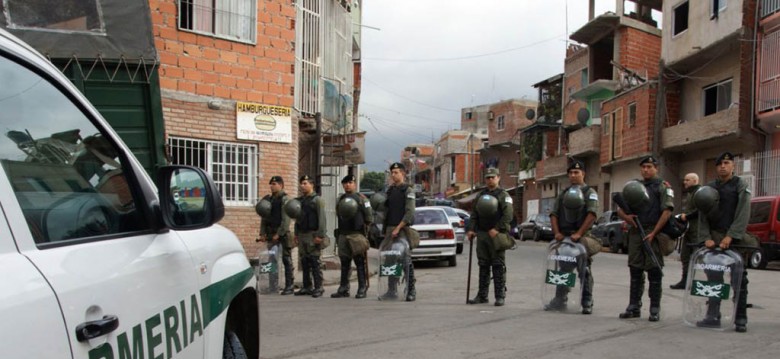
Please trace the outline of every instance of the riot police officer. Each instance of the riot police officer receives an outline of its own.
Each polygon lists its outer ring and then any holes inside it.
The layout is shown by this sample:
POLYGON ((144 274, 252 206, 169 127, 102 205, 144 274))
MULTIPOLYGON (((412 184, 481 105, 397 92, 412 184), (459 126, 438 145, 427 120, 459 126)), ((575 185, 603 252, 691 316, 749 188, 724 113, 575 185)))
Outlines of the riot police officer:
MULTIPOLYGON (((584 163, 574 158, 566 171, 571 185, 562 192, 555 201, 553 210, 550 215, 552 228, 555 240, 560 241, 569 236, 572 241, 582 243, 588 250, 587 264, 582 275, 582 293, 581 302, 583 314, 591 314, 593 303, 593 278, 591 269, 592 257, 600 251, 601 241, 590 235, 590 229, 595 221, 599 205, 598 196, 595 190, 586 185, 584 181, 585 173, 584 163)), ((549 304, 545 306, 546 310, 560 310, 567 302, 568 287, 561 285, 556 287, 556 295, 549 304)))
POLYGON ((670 286, 671 289, 685 289, 686 285, 690 259, 694 245, 698 242, 697 238, 698 234, 698 211, 693 201, 693 196, 700 187, 698 174, 694 173, 689 173, 684 176, 683 183, 685 196, 684 207, 680 217, 681 220, 688 223, 688 229, 683 238, 680 250, 680 258, 682 265, 682 276, 679 282, 670 286))
POLYGON ((475 200, 474 209, 471 214, 467 230, 467 237, 471 240, 477 239, 477 252, 479 271, 479 289, 475 298, 468 300, 468 304, 476 304, 487 303, 491 269, 494 283, 495 306, 501 306, 505 305, 506 278, 505 251, 513 246, 514 240, 509 235, 510 223, 514 215, 512 197, 503 189, 499 187, 500 178, 498 168, 488 168, 484 175, 486 187, 475 200))
POLYGON ((365 298, 367 289, 367 254, 369 243, 366 234, 373 218, 370 203, 366 197, 356 192, 357 187, 355 175, 346 175, 341 182, 345 193, 339 198, 336 208, 338 220, 338 227, 336 231, 337 244, 341 267, 340 285, 336 293, 331 294, 331 298, 349 297, 349 278, 352 260, 354 260, 357 271, 358 288, 355 298, 365 298))
POLYGON ((322 296, 324 291, 322 287, 323 281, 323 276, 320 264, 321 250, 326 247, 329 240, 327 236, 325 210, 324 202, 314 190, 314 181, 309 175, 300 176, 299 183, 301 194, 297 199, 300 203, 300 215, 296 218, 295 229, 295 234, 298 239, 299 247, 299 253, 303 271, 303 288, 293 294, 298 295, 310 295, 315 298, 322 296), (312 290, 312 278, 314 287, 312 290))
POLYGON ((658 160, 652 156, 646 156, 640 162, 642 180, 632 181, 627 184, 623 191, 624 198, 632 213, 628 214, 622 207, 618 211, 618 215, 628 223, 632 225, 629 235, 628 250, 628 264, 630 272, 630 301, 625 311, 618 316, 622 319, 639 317, 642 305, 641 300, 644 289, 644 272, 647 272, 649 284, 648 291, 650 302, 650 310, 649 321, 654 322, 660 320, 660 306, 662 294, 663 258, 659 244, 661 232, 673 210, 673 191, 668 183, 658 177, 658 160), (645 235, 643 239, 637 226, 642 226, 645 235), (643 242, 647 241, 648 245, 643 242))
MULTIPOLYGON (((268 183, 272 194, 264 196, 260 203, 258 203, 258 208, 270 203, 267 216, 261 215, 260 241, 267 241, 270 247, 281 245, 282 251, 282 260, 285 273, 285 286, 280 295, 288 295, 293 293, 294 275, 294 269, 291 252, 294 246, 293 239, 289 232, 290 226, 290 218, 282 209, 283 205, 287 202, 288 198, 284 190, 284 182, 282 176, 273 176, 268 183)), ((278 283, 278 273, 269 277, 270 286, 268 291, 276 291, 278 283)))
MULTIPOLYGON (((379 247, 384 248, 389 247, 389 243, 394 240, 403 239, 407 240, 412 247, 413 245, 409 237, 409 226, 414 225, 415 199, 414 188, 404 182, 406 173, 404 164, 397 162, 390 165, 391 184, 387 187, 385 204, 386 212, 383 226, 385 233, 385 237, 379 247)), ((414 270, 413 264, 409 259, 407 285, 407 295, 405 299, 410 302, 416 300, 416 294, 414 270)), ((388 291, 382 296, 389 297, 397 297, 397 291, 398 279, 394 277, 388 281, 388 291)))
MULTIPOLYGON (((724 152, 717 157, 716 162, 717 179, 706 185, 717 190, 718 200, 714 210, 702 215, 701 230, 704 234, 705 246, 711 249, 717 245, 724 250, 734 246, 740 246, 739 250, 745 259, 751 250, 747 248, 756 246, 755 239, 746 233, 746 229, 750 215, 751 192, 745 180, 734 175, 734 155, 729 152, 724 152)), ((740 332, 747 332, 747 305, 748 283, 747 272, 745 268, 742 272, 741 286, 736 296, 735 331, 740 332)), ((701 327, 720 327, 720 301, 710 301, 705 318, 696 324, 701 327)), ((697 204, 701 201, 697 197, 697 204)), ((742 262, 747 264, 747 259, 742 262)))

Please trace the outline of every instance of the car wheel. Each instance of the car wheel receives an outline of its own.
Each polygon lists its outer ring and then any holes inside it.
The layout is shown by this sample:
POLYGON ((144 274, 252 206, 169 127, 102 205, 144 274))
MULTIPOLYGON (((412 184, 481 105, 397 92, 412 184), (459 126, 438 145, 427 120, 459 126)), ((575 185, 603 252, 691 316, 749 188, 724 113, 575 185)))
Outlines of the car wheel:
POLYGON ((225 334, 223 346, 223 359, 246 359, 247 355, 237 335, 233 331, 227 330, 225 334))
POLYGON ((461 254, 463 251, 464 245, 462 244, 457 244, 456 249, 456 254, 461 254))
POLYGON ((749 259, 749 264, 750 268, 761 269, 765 269, 768 263, 766 256, 763 249, 757 249, 752 252, 749 259))
POLYGON ((457 257, 454 255, 448 258, 448 266, 451 267, 455 267, 457 264, 457 257))
POLYGON ((525 241, 526 239, 524 235, 524 231, 523 230, 519 230, 519 240, 521 241, 525 241))
POLYGON ((608 242, 610 247, 610 252, 613 253, 618 253, 620 250, 621 244, 615 241, 614 237, 613 235, 609 235, 607 239, 608 242))
POLYGON ((533 239, 536 243, 537 242, 541 240, 541 235, 540 231, 539 231, 535 229, 533 233, 533 239))

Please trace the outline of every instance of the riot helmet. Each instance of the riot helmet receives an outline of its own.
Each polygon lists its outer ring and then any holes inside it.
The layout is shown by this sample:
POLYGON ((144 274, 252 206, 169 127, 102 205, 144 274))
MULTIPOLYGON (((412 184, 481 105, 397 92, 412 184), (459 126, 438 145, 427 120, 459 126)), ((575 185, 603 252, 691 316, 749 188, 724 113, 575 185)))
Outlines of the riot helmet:
POLYGON ((272 209, 272 205, 270 201, 266 199, 263 199, 257 203, 255 207, 255 209, 257 213, 260 217, 267 218, 271 213, 272 209))
POLYGON ((650 202, 650 198, 646 188, 642 183, 636 180, 633 180, 626 183, 623 188, 622 193, 624 200, 632 212, 638 213, 641 208, 645 206, 650 202))
POLYGON ((337 214, 339 218, 344 219, 352 219, 356 214, 358 210, 358 203, 353 197, 343 196, 337 204, 336 209, 337 214))
POLYGON ((370 204, 373 210, 379 212, 379 211, 383 211, 385 206, 385 203, 387 199, 385 194, 381 192, 376 192, 371 196, 370 200, 370 204))
POLYGON ((695 192, 692 199, 695 206, 700 212, 706 215, 710 214, 714 210, 718 208, 719 200, 719 195, 718 191, 714 188, 709 186, 702 186, 695 192))
POLYGON ((585 205, 585 199, 580 186, 578 185, 572 186, 564 192, 562 200, 562 204, 564 215, 568 221, 576 221, 580 216, 585 205))
POLYGON ((291 218, 296 219, 301 215, 302 210, 300 201, 296 199, 290 199, 284 204, 283 209, 287 216, 291 218))
POLYGON ((478 197, 474 208, 478 215, 482 217, 491 217, 495 215, 498 211, 498 200, 493 196, 488 194, 484 194, 478 197))

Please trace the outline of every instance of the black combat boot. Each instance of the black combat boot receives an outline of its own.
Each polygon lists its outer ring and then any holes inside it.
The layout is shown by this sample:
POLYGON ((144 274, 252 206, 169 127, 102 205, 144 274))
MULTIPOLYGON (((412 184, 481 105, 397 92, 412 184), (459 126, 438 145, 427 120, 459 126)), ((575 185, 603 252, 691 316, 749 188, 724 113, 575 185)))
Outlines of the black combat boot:
POLYGON ((331 298, 342 298, 350 296, 349 291, 350 287, 349 280, 351 266, 351 262, 350 258, 345 257, 341 257, 340 260, 341 264, 340 283, 339 287, 336 292, 331 294, 331 298))
POLYGON ((313 298, 317 298, 322 296, 324 292, 323 286, 323 273, 320 264, 320 256, 311 256, 310 261, 311 268, 314 284, 314 288, 311 294, 313 298))
POLYGON ((366 297, 368 286, 367 278, 368 279, 366 256, 355 256, 354 259, 356 265, 358 285, 357 294, 356 292, 355 298, 361 299, 366 297))
POLYGON ((747 284, 748 286, 747 270, 743 270, 742 282, 737 297, 737 304, 735 316, 735 331, 738 332, 743 333, 747 331, 747 297, 748 293, 747 284))
POLYGON ((714 298, 709 298, 707 304, 707 312, 703 320, 695 322, 697 327, 714 328, 721 328, 721 317, 720 310, 721 300, 714 298))
POLYGON ((413 263, 410 262, 408 268, 408 289, 406 297, 406 302, 412 302, 416 300, 416 290, 415 285, 416 281, 414 273, 414 268, 413 263))
POLYGON ((660 268, 652 268, 648 273, 648 292, 650 300, 650 310, 649 321, 655 322, 660 320, 660 308, 662 293, 662 272, 660 268))
POLYGON ((477 294, 474 298, 467 301, 468 304, 481 304, 489 302, 488 295, 490 280, 490 273, 491 267, 488 265, 479 265, 479 288, 477 294))
POLYGON ((286 295, 293 294, 294 276, 294 269, 291 256, 283 256, 282 258, 285 274, 285 286, 280 295, 286 295))
POLYGON ((506 267, 502 264, 493 264, 492 267, 494 284, 495 306, 502 306, 505 304, 506 282, 506 267))
POLYGON ((644 274, 643 270, 631 267, 630 270, 630 299, 629 304, 624 312, 619 314, 619 318, 624 319, 640 317, 642 304, 641 300, 644 287, 644 274))
POLYGON ((309 256, 304 256, 301 260, 301 265, 303 273, 302 285, 303 287, 298 291, 294 293, 295 296, 308 295, 312 295, 311 269, 311 265, 309 256))
POLYGON ((393 300, 398 298, 397 289, 399 281, 399 277, 391 276, 387 278, 388 289, 380 298, 380 299, 384 299, 393 300))
POLYGON ((544 305, 544 311, 563 311, 567 309, 569 287, 565 285, 556 285, 555 298, 551 299, 549 303, 544 305))
POLYGON ((581 302, 582 308, 582 314, 592 314, 593 301, 592 294, 593 282, 593 278, 591 274, 590 266, 586 266, 583 274, 582 283, 583 286, 581 302))
POLYGON ((686 287, 688 271, 689 263, 683 260, 682 265, 682 275, 681 279, 678 283, 671 285, 670 284, 670 289, 674 289, 676 290, 681 289, 685 289, 686 287))

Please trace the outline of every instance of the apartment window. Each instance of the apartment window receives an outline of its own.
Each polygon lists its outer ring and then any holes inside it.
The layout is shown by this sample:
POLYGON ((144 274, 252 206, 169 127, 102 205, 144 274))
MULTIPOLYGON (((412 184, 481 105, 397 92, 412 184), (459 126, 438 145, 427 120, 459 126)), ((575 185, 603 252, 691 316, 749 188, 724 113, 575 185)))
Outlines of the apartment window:
POLYGON ((513 160, 509 161, 508 160, 507 169, 508 174, 513 174, 516 170, 515 165, 516 167, 515 161, 513 160))
POLYGON ((455 157, 451 157, 450 160, 450 183, 454 183, 457 181, 456 178, 456 159, 455 157))
POLYGON ((583 88, 587 86, 589 82, 588 81, 588 69, 586 68, 581 71, 581 81, 580 88, 583 88))
POLYGON ((728 109, 731 103, 731 94, 732 80, 728 79, 712 85, 708 86, 703 89, 703 94, 704 116, 708 116, 723 110, 728 109))
POLYGON ((505 128, 505 119, 503 115, 499 115, 501 116, 498 116, 496 124, 497 124, 497 130, 499 131, 503 131, 505 128))
POLYGON ((257 16, 256 0, 179 0, 179 29, 212 35, 217 37, 241 42, 254 43, 256 34, 257 22, 257 16))
POLYGON ((634 127, 636 124, 636 118, 637 114, 636 111, 636 104, 635 102, 628 104, 628 127, 634 127))
POLYGON ((672 21, 672 25, 673 37, 687 30, 688 26, 689 4, 687 0, 673 9, 672 21))
POLYGON ((601 106, 603 101, 604 100, 600 99, 599 100, 595 100, 591 101, 591 107, 590 111, 591 115, 591 118, 599 118, 601 115, 601 106))
POLYGON ((56 2, 45 0, 6 0, 5 3, 9 24, 17 28, 23 28, 43 30, 56 30, 104 33, 104 24, 99 2, 95 0, 60 0, 56 2))
POLYGON ((710 10, 711 20, 714 19, 718 18, 720 12, 726 11, 725 10, 727 6, 727 0, 710 0, 710 10))
POLYGON ((466 119, 470 120, 471 118, 472 120, 472 112, 467 112, 466 115, 466 119))
POLYGON ((606 135, 610 134, 609 133, 610 124, 611 120, 611 115, 609 114, 607 114, 603 116, 601 125, 603 130, 603 134, 606 135))
POLYGON ((623 140, 622 136, 623 132, 623 109, 624 108, 620 107, 613 112, 612 117, 613 121, 611 141, 611 148, 610 150, 612 159, 616 159, 622 157, 622 148, 623 140))
POLYGON ((195 166, 207 171, 212 177, 218 188, 226 205, 233 206, 251 206, 257 197, 256 169, 257 165, 257 147, 253 145, 172 137, 168 141, 172 164, 195 166))

